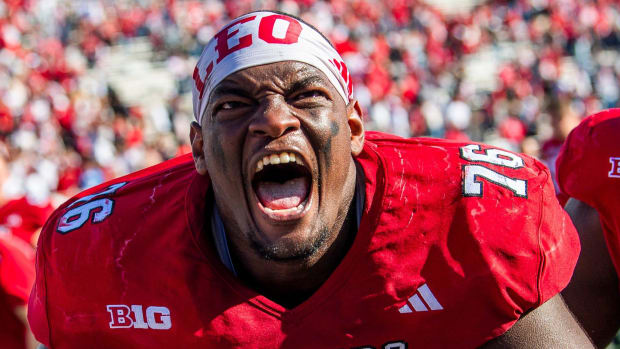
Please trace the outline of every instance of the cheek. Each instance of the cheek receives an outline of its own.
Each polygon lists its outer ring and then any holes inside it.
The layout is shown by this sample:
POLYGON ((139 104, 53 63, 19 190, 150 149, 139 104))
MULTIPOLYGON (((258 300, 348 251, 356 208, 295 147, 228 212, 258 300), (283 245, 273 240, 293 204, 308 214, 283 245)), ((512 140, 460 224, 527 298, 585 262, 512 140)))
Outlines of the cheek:
MULTIPOLYGON (((236 170, 236 165, 239 161, 239 156, 240 152, 235 140, 237 140, 239 136, 230 131, 236 129, 232 128, 223 129, 222 127, 213 127, 205 138, 204 149, 207 164, 209 172, 215 171, 222 172, 228 172, 236 170)), ((212 175, 216 175, 214 172, 212 175)))
MULTIPOLYGON (((227 170, 227 164, 225 160, 226 158, 223 147, 219 139, 217 137, 210 140, 212 141, 204 145, 207 147, 206 152, 208 152, 212 155, 212 159, 215 160, 215 164, 219 164, 222 170, 225 171, 227 170)), ((207 161, 210 162, 214 161, 207 161)))
POLYGON ((309 137, 316 148, 318 153, 318 157, 324 170, 324 176, 331 177, 331 180, 339 180, 332 177, 339 177, 346 173, 346 168, 340 166, 348 166, 347 160, 350 155, 350 138, 347 134, 347 126, 343 121, 336 119, 341 116, 344 118, 344 111, 334 110, 330 110, 313 116, 312 121, 309 125, 310 127, 309 137))
POLYGON ((336 121, 332 120, 330 123, 329 131, 328 135, 326 139, 323 143, 321 147, 321 151, 327 156, 327 160, 326 164, 325 164, 328 170, 331 168, 333 159, 332 153, 332 147, 334 142, 337 142, 337 137, 340 131, 340 127, 336 121))
POLYGON ((337 118, 343 113, 340 111, 327 108, 312 114, 305 118, 308 130, 308 136, 315 145, 318 151, 326 153, 331 153, 332 147, 336 145, 338 137, 339 137, 343 127, 338 121, 337 118))

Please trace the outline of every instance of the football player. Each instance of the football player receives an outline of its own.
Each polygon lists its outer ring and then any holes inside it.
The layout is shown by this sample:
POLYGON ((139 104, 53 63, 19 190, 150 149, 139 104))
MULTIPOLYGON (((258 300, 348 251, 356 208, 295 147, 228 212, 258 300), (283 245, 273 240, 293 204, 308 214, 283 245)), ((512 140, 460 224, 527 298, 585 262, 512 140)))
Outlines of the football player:
POLYGON ((477 143, 424 139, 408 140, 385 134, 364 131, 359 103, 353 98, 351 79, 342 59, 322 33, 298 19, 278 12, 260 11, 241 16, 227 25, 207 44, 195 68, 193 97, 195 122, 191 123, 191 154, 98 186, 68 201, 55 212, 42 232, 37 253, 37 278, 30 302, 29 318, 38 340, 54 348, 208 347, 213 348, 444 348, 448 347, 583 348, 591 345, 558 294, 570 279, 579 251, 578 237, 568 217, 557 202, 548 169, 531 158, 477 143))
POLYGON ((618 279, 620 266, 620 109, 610 109, 587 117, 570 133, 563 147, 557 162, 558 183, 562 191, 571 197, 565 207, 577 228, 581 240, 582 250, 574 275, 568 287, 564 290, 563 295, 568 305, 597 346, 606 347, 620 327, 620 293, 618 279))

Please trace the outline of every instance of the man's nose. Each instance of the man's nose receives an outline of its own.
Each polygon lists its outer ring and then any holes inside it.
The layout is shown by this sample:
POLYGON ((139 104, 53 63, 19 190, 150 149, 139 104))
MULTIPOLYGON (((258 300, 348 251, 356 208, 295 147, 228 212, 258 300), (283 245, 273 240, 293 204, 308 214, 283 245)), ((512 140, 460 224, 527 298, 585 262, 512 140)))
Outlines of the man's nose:
POLYGON ((267 136, 273 138, 278 138, 291 131, 297 130, 300 126, 298 118, 293 115, 290 107, 283 96, 276 95, 265 98, 261 103, 249 127, 249 131, 253 134, 260 136, 267 136))

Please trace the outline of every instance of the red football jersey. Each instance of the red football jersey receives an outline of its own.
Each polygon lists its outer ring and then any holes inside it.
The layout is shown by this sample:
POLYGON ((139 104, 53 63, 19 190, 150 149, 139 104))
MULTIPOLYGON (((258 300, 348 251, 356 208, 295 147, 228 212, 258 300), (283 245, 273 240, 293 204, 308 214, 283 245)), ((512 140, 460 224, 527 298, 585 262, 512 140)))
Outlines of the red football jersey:
POLYGON ((569 135, 563 147, 557 163, 558 182, 561 190, 569 196, 584 202, 593 207, 599 212, 601 223, 610 254, 619 276, 620 276, 620 135, 620 109, 611 109, 586 117, 569 135))
POLYGON ((37 249, 37 278, 30 301, 29 320, 37 339, 55 348, 169 348, 173 347, 314 348, 423 348, 476 347, 505 332, 521 315, 557 294, 569 282, 579 251, 578 235, 556 199, 548 170, 534 159, 482 145, 429 139, 406 140, 369 131, 363 151, 356 159, 365 174, 365 203, 358 233, 346 256, 324 284, 307 301, 289 310, 248 288, 221 263, 210 238, 208 219, 205 215, 213 201, 209 193, 210 178, 198 175, 189 155, 91 189, 61 206, 46 224, 37 249))
POLYGON ((8 234, 0 234, 0 347, 4 349, 21 349, 26 348, 26 328, 21 319, 17 318, 15 311, 15 306, 25 306, 28 300, 28 297, 35 278, 34 257, 34 250, 30 245, 16 237, 8 234))

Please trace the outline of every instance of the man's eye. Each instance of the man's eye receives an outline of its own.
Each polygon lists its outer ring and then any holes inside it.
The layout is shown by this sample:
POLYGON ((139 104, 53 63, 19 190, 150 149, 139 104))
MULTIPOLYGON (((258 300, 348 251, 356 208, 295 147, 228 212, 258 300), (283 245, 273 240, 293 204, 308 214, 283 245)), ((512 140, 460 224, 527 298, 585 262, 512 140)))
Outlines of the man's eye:
POLYGON ((215 110, 216 112, 222 110, 232 110, 238 108, 240 108, 246 105, 245 103, 237 101, 227 101, 216 106, 215 110))
POLYGON ((310 91, 304 92, 297 95, 296 98, 298 100, 309 98, 324 97, 325 97, 325 94, 322 92, 318 90, 312 90, 310 91))

